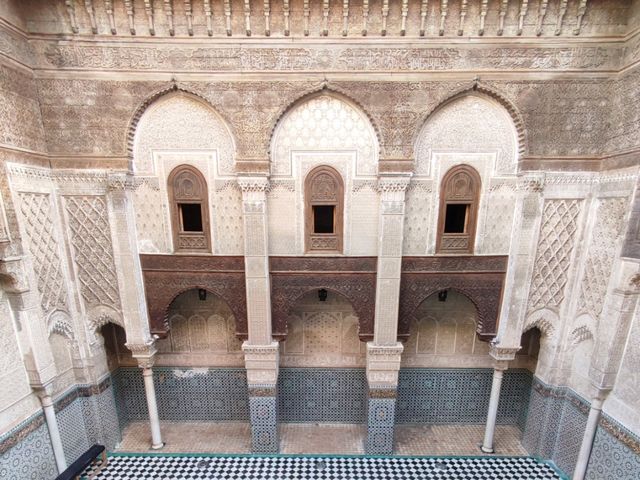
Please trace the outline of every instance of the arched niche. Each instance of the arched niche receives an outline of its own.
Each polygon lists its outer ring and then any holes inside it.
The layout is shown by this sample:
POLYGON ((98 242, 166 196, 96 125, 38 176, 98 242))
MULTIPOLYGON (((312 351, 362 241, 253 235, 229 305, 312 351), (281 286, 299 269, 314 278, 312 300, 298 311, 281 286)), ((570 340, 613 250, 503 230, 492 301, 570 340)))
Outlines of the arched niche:
POLYGON ((346 297, 333 291, 325 289, 326 298, 320 289, 308 292, 297 300, 291 309, 287 321, 287 338, 282 344, 281 367, 364 367, 366 362, 366 344, 360 341, 358 317, 351 303, 346 297))
POLYGON ((559 320, 557 314, 551 310, 547 309, 540 309, 530 314, 526 319, 521 340, 521 345, 524 349, 527 341, 531 342, 530 336, 534 336, 533 344, 529 343, 529 348, 533 348, 533 351, 537 351, 537 355, 530 361, 530 367, 535 374, 544 381, 548 382, 553 374, 555 368, 559 365, 557 355, 558 335, 556 326, 559 320))
POLYGON ((323 91, 303 98, 293 103, 280 118, 274 130, 270 147, 271 188, 267 196, 268 212, 279 212, 278 216, 270 213, 269 224, 269 253, 281 255, 299 255, 305 253, 305 179, 314 168, 323 165, 336 169, 345 184, 344 232, 343 253, 349 255, 375 255, 377 250, 378 226, 377 222, 378 196, 376 189, 376 178, 378 171, 378 142, 375 130, 368 117, 361 108, 344 96, 327 91, 323 91), (282 216, 292 219, 285 224, 279 220, 282 216))
POLYGON ((173 90, 152 100, 150 104, 146 102, 141 107, 143 113, 137 112, 131 125, 134 129, 132 153, 134 173, 142 175, 153 175, 158 173, 154 160, 154 152, 159 150, 176 151, 210 150, 216 152, 217 173, 221 175, 230 175, 234 173, 233 164, 234 160, 235 144, 228 126, 220 116, 203 98, 178 90, 173 90))
POLYGON ((492 174, 512 174, 516 172, 519 151, 518 132, 513 120, 506 108, 491 97, 480 93, 465 93, 448 100, 435 109, 429 116, 418 134, 414 149, 416 161, 415 168, 415 176, 430 176, 436 163, 458 156, 473 154, 487 163, 492 174))
POLYGON ((137 364, 130 351, 126 346, 127 339, 125 329, 121 326, 114 323, 108 322, 99 327, 98 332, 104 351, 104 359, 107 371, 113 371, 122 366, 135 366, 137 364))
POLYGON ((132 167, 136 176, 135 189, 133 198, 139 247, 140 253, 171 253, 171 221, 167 185, 169 173, 179 165, 189 165, 201 172, 208 186, 209 210, 208 221, 211 227, 213 241, 209 250, 219 254, 234 255, 243 254, 242 202, 241 192, 235 180, 235 142, 227 124, 204 98, 176 89, 172 89, 163 94, 153 96, 139 107, 131 123, 129 140, 132 159, 132 167))
POLYGON ((213 366, 243 365, 242 361, 241 342, 236 335, 236 319, 231 309, 225 300, 213 293, 204 289, 190 289, 176 296, 169 306, 167 315, 169 328, 168 337, 158 340, 159 362, 174 365, 178 364, 186 357, 191 357, 191 363, 213 366))
POLYGON ((477 366, 484 361, 490 362, 488 355, 489 345, 479 339, 476 333, 477 318, 478 314, 476 307, 465 295, 450 289, 445 296, 434 294, 425 299, 417 308, 410 323, 408 337, 403 350, 402 361, 403 365, 414 367, 446 367, 477 366))

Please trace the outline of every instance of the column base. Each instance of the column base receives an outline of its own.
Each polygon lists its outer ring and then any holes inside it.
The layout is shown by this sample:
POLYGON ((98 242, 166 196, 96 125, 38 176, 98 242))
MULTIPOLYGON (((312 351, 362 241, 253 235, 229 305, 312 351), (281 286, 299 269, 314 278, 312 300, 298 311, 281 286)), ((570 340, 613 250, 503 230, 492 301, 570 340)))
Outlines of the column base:
POLYGON ((277 397, 275 394, 275 388, 267 389, 249 389, 254 391, 258 394, 249 396, 250 417, 252 438, 252 453, 279 453, 279 436, 277 418, 277 397), (271 393, 271 395, 263 395, 266 393, 271 393))
POLYGON ((495 453, 495 452, 494 448, 488 448, 484 446, 483 447, 481 444, 480 449, 483 453, 491 454, 495 453))
POLYGON ((151 447, 152 450, 159 450, 163 448, 166 444, 165 442, 162 442, 158 444, 152 444, 151 447))
POLYGON ((393 454, 394 437, 394 426, 396 398, 396 389, 386 389, 370 390, 369 395, 368 404, 367 437, 365 445, 365 453, 372 455, 389 455, 393 454))

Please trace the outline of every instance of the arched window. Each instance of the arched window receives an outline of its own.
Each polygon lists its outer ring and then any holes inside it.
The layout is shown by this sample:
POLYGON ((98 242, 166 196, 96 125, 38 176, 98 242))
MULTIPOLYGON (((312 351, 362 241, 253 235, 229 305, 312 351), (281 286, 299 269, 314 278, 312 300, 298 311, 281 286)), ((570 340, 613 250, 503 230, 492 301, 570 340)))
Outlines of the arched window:
POLYGON ((436 248, 436 253, 467 254, 473 253, 481 182, 480 177, 475 169, 467 165, 459 165, 450 169, 444 176, 441 184, 438 229, 436 248))
POLYGON ((342 253, 343 243, 343 214, 344 190, 342 178, 336 170, 327 166, 318 166, 307 175, 305 182, 305 236, 306 252, 313 252, 342 253))
POLYGON ((180 165, 171 172, 168 179, 168 187, 173 234, 174 248, 175 252, 210 252, 210 233, 207 198, 208 198, 206 181, 200 172, 194 167, 187 165, 180 165))

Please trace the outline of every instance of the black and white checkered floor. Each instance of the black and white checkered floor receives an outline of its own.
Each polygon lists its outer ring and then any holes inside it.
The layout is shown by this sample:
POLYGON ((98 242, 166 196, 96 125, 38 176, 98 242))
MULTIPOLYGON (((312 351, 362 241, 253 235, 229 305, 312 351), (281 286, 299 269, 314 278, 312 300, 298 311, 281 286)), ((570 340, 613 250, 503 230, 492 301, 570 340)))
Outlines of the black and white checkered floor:
POLYGON ((551 466, 532 458, 520 457, 493 457, 459 458, 435 457, 430 458, 410 457, 305 457, 283 456, 264 457, 252 456, 183 456, 161 455, 114 455, 109 457, 108 465, 94 478, 98 480, 198 480, 202 479, 247 480, 352 480, 413 480, 541 480, 562 478, 551 466))

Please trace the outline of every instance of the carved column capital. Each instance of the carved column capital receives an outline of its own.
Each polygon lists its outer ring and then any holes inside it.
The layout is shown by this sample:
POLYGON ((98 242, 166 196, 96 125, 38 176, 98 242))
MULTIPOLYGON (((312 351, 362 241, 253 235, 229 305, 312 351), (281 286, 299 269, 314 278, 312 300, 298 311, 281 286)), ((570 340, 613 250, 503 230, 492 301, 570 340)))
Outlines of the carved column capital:
POLYGON ((245 365, 247 372, 247 380, 250 388, 258 386, 269 387, 273 387, 277 384, 279 357, 279 346, 278 342, 273 342, 268 345, 253 345, 245 341, 242 346, 242 350, 245 356, 245 365))
POLYGON ((403 347, 401 343, 397 343, 394 345, 382 346, 369 342, 367 345, 367 377, 370 389, 387 388, 396 388, 398 383, 398 375, 403 347))
POLYGON ((491 342, 490 347, 490 355, 494 360, 494 368, 497 370, 505 370, 508 366, 508 362, 513 361, 515 358, 516 353, 520 350, 520 347, 504 347, 496 343, 491 342))
POLYGON ((22 257, 11 257, 0 260, 0 274, 4 275, 6 279, 2 283, 5 291, 17 294, 25 292, 29 290, 29 286, 28 277, 22 257))
POLYGON ((132 353, 132 355, 138 363, 138 366, 143 369, 151 369, 155 362, 155 356, 157 352, 157 349, 153 340, 142 343, 127 342, 125 345, 132 353))

